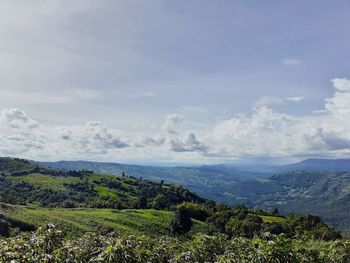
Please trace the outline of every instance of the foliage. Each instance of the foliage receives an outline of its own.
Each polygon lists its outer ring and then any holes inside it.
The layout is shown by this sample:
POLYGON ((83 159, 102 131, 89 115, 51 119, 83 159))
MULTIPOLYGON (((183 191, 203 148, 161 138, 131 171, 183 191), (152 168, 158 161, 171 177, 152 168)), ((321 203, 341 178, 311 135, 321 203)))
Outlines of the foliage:
POLYGON ((350 225, 349 221, 350 213, 348 206, 350 198, 350 172, 341 172, 313 170, 293 170, 271 176, 267 178, 242 182, 238 182, 236 185, 232 185, 228 191, 230 193, 231 203, 238 203, 243 202, 250 207, 257 207, 268 210, 276 208, 281 212, 285 214, 290 213, 310 213, 318 215, 327 222, 335 226, 342 231, 350 233, 350 225))
POLYGON ((39 228, 36 232, 0 241, 0 262, 45 262, 49 263, 68 262, 119 262, 142 263, 146 262, 155 263, 182 263, 209 262, 228 263, 232 262, 243 263, 302 263, 350 263, 350 241, 346 240, 329 242, 323 241, 296 239, 290 239, 283 235, 275 235, 267 234, 251 239, 239 237, 230 238, 221 234, 211 236, 203 234, 198 234, 189 241, 167 236, 153 238, 143 235, 133 235, 114 232, 104 235, 96 233, 89 233, 75 240, 65 240, 62 236, 62 232, 57 230, 54 225, 50 224, 39 228))
POLYGON ((320 217, 311 215, 300 215, 292 214, 287 217, 281 217, 280 215, 272 216, 263 216, 247 209, 244 205, 240 205, 234 208, 222 206, 219 210, 216 206, 216 210, 206 221, 207 223, 208 233, 223 233, 229 236, 241 236, 249 238, 267 232, 275 234, 281 234, 283 233, 290 237, 294 237, 298 235, 306 235, 317 239, 330 240, 340 239, 341 235, 333 228, 321 221, 320 217))
MULTIPOLYGON (((20 220, 25 223, 30 223, 37 227, 43 224, 53 223, 66 233, 68 238, 75 238, 82 235, 87 232, 91 231, 95 231, 99 229, 114 229, 120 231, 131 233, 142 233, 151 236, 167 235, 170 231, 170 225, 173 215, 172 211, 145 209, 120 210, 112 209, 84 208, 76 208, 72 209, 60 208, 45 208, 34 206, 10 206, 9 204, 10 209, 6 209, 2 211, 8 219, 16 220, 20 220)), ((199 221, 193 219, 193 225, 191 231, 185 236, 190 236, 196 233, 205 231, 205 224, 199 221)), ((21 229, 24 231, 29 229, 21 229)))
POLYGON ((192 225, 193 224, 189 213, 188 210, 185 209, 181 207, 178 207, 176 211, 171 222, 170 227, 170 232, 173 234, 179 235, 187 233, 191 229, 192 225))
POLYGON ((350 233, 350 211, 348 207, 350 196, 350 181, 349 170, 349 160, 334 160, 312 159, 296 164, 279 167, 253 166, 213 165, 196 167, 156 167, 79 161, 71 162, 48 163, 44 165, 69 170, 78 170, 85 169, 108 174, 121 175, 123 171, 131 175, 157 181, 164 180, 168 183, 179 184, 206 198, 231 205, 243 203, 249 207, 270 210, 277 208, 282 214, 297 213, 310 213, 318 215, 324 220, 342 231, 350 233))
POLYGON ((209 216, 209 215, 213 213, 213 210, 215 206, 209 203, 202 204, 186 202, 184 202, 176 207, 180 208, 185 209, 190 216, 191 218, 196 219, 200 221, 205 221, 209 216))
POLYGON ((157 183, 139 179, 125 175, 121 177, 106 175, 99 175, 86 170, 78 171, 64 171, 41 167, 19 159, 0 158, 0 165, 3 172, 0 175, 0 202, 12 204, 22 204, 35 203, 47 207, 56 207, 73 208, 82 207, 123 209, 131 208, 152 208, 161 210, 164 209, 169 210, 183 202, 205 203, 205 200, 181 186, 176 186, 165 184, 162 181, 157 183))
MULTIPOLYGON (((2 214, 0 214, 0 236, 8 237, 11 235, 17 234, 20 231, 32 231, 36 229, 35 226, 29 223, 24 222, 20 220, 15 220, 17 219, 10 218, 2 214)), ((0 209, 2 205, 0 203, 0 209)))

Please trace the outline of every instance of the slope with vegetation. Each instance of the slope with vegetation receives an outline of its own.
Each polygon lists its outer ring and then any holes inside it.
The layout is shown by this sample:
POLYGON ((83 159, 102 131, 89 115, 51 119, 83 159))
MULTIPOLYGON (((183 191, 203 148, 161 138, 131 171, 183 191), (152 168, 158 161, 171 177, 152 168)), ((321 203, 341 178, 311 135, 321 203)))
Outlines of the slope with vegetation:
MULTIPOLYGON (((58 226, 67 236, 71 238, 80 236, 88 232, 95 231, 107 231, 117 230, 125 232, 146 234, 152 236, 167 235, 170 231, 170 225, 173 215, 172 211, 148 209, 125 209, 121 210, 113 209, 83 208, 68 209, 66 208, 47 208, 30 205, 25 206, 11 205, 2 205, 2 216, 10 221, 18 224, 12 224, 7 226, 7 232, 2 235, 7 236, 11 235, 11 231, 17 230, 12 236, 20 230, 25 231, 31 231, 42 225, 51 223, 58 226), (22 227, 18 229, 20 225, 27 226, 27 228, 22 227)), ((193 226, 188 234, 189 237, 195 233, 204 231, 204 223, 197 220, 193 220, 193 226)), ((0 218, 0 226, 1 224, 1 216, 0 218)))
POLYGON ((125 175, 115 176, 96 174, 89 170, 67 171, 48 168, 22 160, 5 158, 0 160, 1 169, 0 184, 0 239, 0 262, 234 262, 347 262, 350 251, 349 245, 336 230, 325 223, 318 216, 308 215, 295 215, 282 216, 277 209, 268 211, 247 209, 243 204, 235 207, 223 205, 202 198, 182 187, 167 184, 161 181, 157 183, 125 175))
POLYGON ((0 159, 0 163, 5 168, 0 171, 0 202, 14 204, 35 203, 47 207, 60 207, 71 208, 80 207, 103 208, 143 208, 168 209, 185 201, 202 203, 206 201, 188 190, 178 185, 177 186, 166 184, 162 181, 157 183, 123 175, 119 177, 107 175, 95 174, 91 171, 64 171, 41 167, 37 165, 32 165, 24 160, 12 160, 17 162, 17 170, 13 170, 14 164, 7 159, 9 158, 0 159), (11 163, 10 169, 6 167, 6 163, 11 163))
POLYGON ((250 169, 246 167, 226 165, 207 165, 195 167, 159 167, 121 164, 115 163, 106 163, 82 161, 61 161, 57 162, 38 163, 41 165, 57 169, 68 170, 90 170, 99 173, 121 176, 123 172, 136 177, 156 181, 164 181, 168 183, 181 185, 206 198, 221 202, 229 203, 233 200, 224 193, 229 191, 231 187, 239 182, 261 178, 269 175, 269 173, 250 169))
POLYGON ((350 200, 350 172, 313 171, 307 170, 295 170, 272 176, 261 180, 257 180, 242 182, 233 187, 229 194, 237 203, 244 203, 250 207, 257 207, 265 209, 277 208, 284 213, 310 213, 318 215, 328 222, 345 232, 350 232, 350 210, 348 209, 350 200))
POLYGON ((69 240, 63 239, 62 233, 56 229, 54 225, 47 225, 32 234, 0 241, 0 262, 48 262, 52 263, 67 262, 108 262, 141 263, 147 262, 156 263, 202 263, 207 262, 228 263, 232 262, 243 263, 272 263, 276 262, 291 263, 349 263, 350 241, 338 241, 330 242, 301 239, 290 239, 282 235, 279 236, 268 234, 250 239, 239 237, 229 238, 225 235, 219 234, 211 236, 203 234, 197 234, 190 240, 185 240, 174 237, 165 236, 156 238, 143 235, 133 235, 113 232, 107 235, 101 235, 97 233, 88 234, 76 240, 69 240))
POLYGON ((79 161, 64 161, 53 163, 43 163, 47 167, 53 167, 63 169, 85 169, 117 175, 121 175, 124 170, 131 175, 159 181, 163 179, 167 182, 180 184, 204 197, 231 205, 244 204, 250 207, 269 209, 278 208, 283 214, 294 213, 310 213, 318 215, 328 222, 345 232, 350 233, 350 213, 348 207, 350 192, 350 176, 348 172, 350 168, 350 159, 308 159, 298 163, 279 166, 244 166, 218 165, 194 167, 155 167, 79 161))

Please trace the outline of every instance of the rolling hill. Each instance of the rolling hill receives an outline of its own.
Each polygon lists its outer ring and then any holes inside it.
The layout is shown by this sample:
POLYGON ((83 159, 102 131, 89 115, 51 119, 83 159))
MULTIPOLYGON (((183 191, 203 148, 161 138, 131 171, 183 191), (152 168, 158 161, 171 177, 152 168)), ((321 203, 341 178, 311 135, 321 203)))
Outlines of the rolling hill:
MULTIPOLYGON (((86 170, 76 171, 67 171, 43 167, 26 160, 9 158, 0 158, 0 235, 9 235, 21 231, 31 231, 44 224, 53 223, 58 225, 70 237, 79 236, 87 232, 99 229, 109 228, 121 231, 151 235, 167 235, 170 230, 170 223, 177 205, 187 202, 194 204, 203 204, 207 201, 179 185, 175 186, 160 182, 153 182, 125 175, 117 176, 98 174, 86 170)), ((190 236, 197 231, 203 232, 203 223, 193 218, 193 226, 188 235, 190 236)))
POLYGON ((47 167, 52 167, 62 169, 85 169, 119 175, 124 171, 128 174, 153 180, 163 180, 167 182, 181 184, 204 197, 232 205, 243 203, 250 207, 266 209, 278 208, 283 213, 311 213, 319 215, 324 219, 344 231, 350 232, 349 214, 348 209, 350 202, 350 174, 346 172, 350 170, 350 159, 308 159, 298 163, 279 166, 246 166, 218 165, 194 167, 154 167, 78 161, 64 161, 53 163, 43 163, 47 167))
POLYGON ((326 159, 315 158, 311 159, 307 159, 298 163, 290 164, 278 167, 274 170, 274 172, 278 172, 294 170, 303 170, 324 171, 339 171, 337 172, 346 171, 350 171, 350 160, 348 159, 326 159))
POLYGON ((177 186, 166 184, 162 182, 153 182, 123 175, 119 177, 117 176, 98 174, 86 170, 78 171, 64 171, 41 167, 36 164, 32 164, 25 160, 0 158, 0 163, 2 167, 0 178, 0 202, 15 204, 32 203, 36 203, 45 206, 56 206, 68 208, 82 207, 101 208, 155 208, 160 209, 169 208, 183 202, 192 202, 203 203, 205 200, 181 186, 177 186))
MULTIPOLYGON (((268 262, 305 262, 304 258, 312 256, 311 262, 318 262, 321 257, 325 262, 329 262, 328 252, 333 249, 331 260, 345 257, 348 253, 346 241, 342 241, 342 236, 337 230, 323 222, 320 217, 308 214, 302 215, 293 214, 286 216, 279 214, 278 210, 266 211, 259 209, 250 209, 243 205, 232 207, 204 199, 182 187, 168 184, 162 181, 156 182, 129 176, 124 173, 120 176, 100 174, 89 170, 62 170, 45 167, 22 159, 0 158, 0 262, 191 262, 242 262, 262 262, 259 257, 269 258, 268 262)), ((291 180, 288 184, 298 184, 300 180, 291 180)), ((304 183, 310 183, 308 178, 304 183)))
MULTIPOLYGON (((122 210, 112 209, 84 208, 66 209, 68 208, 46 208, 33 205, 24 206, 22 205, 6 205, 2 204, 2 214, 9 218, 12 223, 11 228, 16 227, 20 227, 24 230, 32 230, 45 224, 55 224, 71 238, 75 238, 89 232, 99 229, 103 231, 110 229, 131 233, 146 234, 150 236, 157 236, 169 234, 170 229, 170 223, 174 213, 171 211, 148 209, 126 209, 122 210)), ((198 232, 203 232, 204 224, 198 220, 194 220, 194 224, 187 236, 190 236, 198 232)))
POLYGON ((350 212, 349 208, 350 204, 350 172, 341 172, 302 170, 293 170, 259 180, 254 180, 242 182, 237 184, 231 188, 230 195, 232 199, 239 203, 243 203, 251 207, 266 209, 278 208, 281 213, 310 213, 318 215, 325 220, 343 231, 350 233, 350 212))
POLYGON ((230 203, 230 201, 224 193, 229 191, 231 186, 242 181, 256 179, 268 176, 270 173, 254 171, 249 170, 248 167, 227 165, 209 165, 194 167, 159 167, 121 164, 115 163, 106 163, 82 161, 61 161, 57 162, 39 162, 38 164, 49 168, 62 169, 67 171, 72 170, 91 170, 97 173, 109 174, 119 176, 121 176, 123 172, 129 175, 136 177, 159 182, 163 180, 168 183, 181 185, 187 188, 201 196, 220 202, 230 203))

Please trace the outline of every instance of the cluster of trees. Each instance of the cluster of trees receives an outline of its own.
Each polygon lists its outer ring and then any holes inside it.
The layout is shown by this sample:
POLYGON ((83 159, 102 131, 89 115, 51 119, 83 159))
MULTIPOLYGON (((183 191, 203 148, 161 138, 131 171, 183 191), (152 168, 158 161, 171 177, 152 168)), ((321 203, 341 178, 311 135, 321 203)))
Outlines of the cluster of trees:
POLYGON ((205 204, 183 203, 177 209, 171 224, 171 232, 175 234, 183 234, 190 230, 191 226, 190 222, 191 218, 205 222, 207 227, 207 233, 212 235, 220 233, 232 237, 241 237, 252 238, 267 232, 278 235, 283 234, 291 238, 298 236, 307 236, 311 238, 321 239, 326 241, 340 239, 343 237, 335 229, 322 222, 320 217, 311 215, 300 215, 292 214, 286 217, 279 215, 277 210, 267 212, 261 211, 260 213, 249 209, 242 204, 233 208, 225 205, 217 205, 209 203, 205 204), (264 222, 263 216, 269 215, 270 222, 264 222))
MULTIPOLYGON (((9 218, 2 214, 0 214, 0 236, 6 237, 13 236, 21 232, 22 231, 33 231, 37 228, 36 227, 30 224, 11 218, 9 218)), ((1 206, 0 208, 1 210, 1 206)))
POLYGON ((63 238, 63 234, 52 225, 48 225, 38 229, 36 232, 0 241, 0 262, 44 262, 48 263, 69 262, 108 262, 141 263, 147 262, 154 263, 199 263, 204 262, 231 263, 273 263, 277 262, 290 263, 349 263, 350 241, 346 240, 340 240, 327 242, 323 241, 299 239, 291 239, 283 235, 266 234, 250 239, 239 237, 230 238, 226 235, 220 234, 212 235, 198 234, 189 240, 168 236, 155 238, 142 235, 131 235, 113 232, 106 235, 95 233, 88 234, 76 240, 67 240, 63 238))
MULTIPOLYGON (((105 177, 98 179, 89 179, 94 178, 91 171, 70 171, 62 173, 59 171, 49 170, 44 174, 54 177, 70 177, 74 176, 80 178, 80 182, 70 182, 68 178, 66 183, 63 184, 63 188, 51 188, 42 185, 18 180, 16 177, 28 172, 28 170, 23 170, 16 172, 12 171, 17 175, 7 174, 0 174, 0 202, 15 204, 35 203, 47 207, 58 207, 71 208, 80 207, 103 208, 124 209, 129 208, 136 209, 141 208, 143 209, 150 208, 162 210, 168 210, 183 202, 203 203, 205 200, 192 193, 188 190, 180 186, 169 185, 162 182, 152 182, 131 177, 125 175, 122 177, 105 177), (97 189, 102 187, 107 189, 107 193, 101 194, 97 189), (109 194, 114 192, 119 194, 109 194)), ((42 168, 38 167, 33 169, 39 171, 47 168, 42 168)))
POLYGON ((16 158, 2 157, 0 157, 0 169, 1 173, 5 174, 9 174, 15 172, 26 171, 30 170, 35 169, 36 166, 28 161, 16 158))

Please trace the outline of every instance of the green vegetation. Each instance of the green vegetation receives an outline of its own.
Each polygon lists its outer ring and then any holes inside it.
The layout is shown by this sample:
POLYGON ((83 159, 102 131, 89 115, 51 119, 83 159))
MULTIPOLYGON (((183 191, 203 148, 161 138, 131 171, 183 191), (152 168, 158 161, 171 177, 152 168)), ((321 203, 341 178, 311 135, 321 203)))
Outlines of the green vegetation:
POLYGON ((46 225, 31 235, 25 235, 0 241, 0 262, 48 262, 52 263, 71 262, 108 262, 141 263, 147 262, 156 263, 202 263, 207 262, 228 263, 232 262, 243 263, 273 263, 277 262, 290 263, 349 263, 350 241, 336 241, 330 242, 300 239, 289 239, 282 235, 278 236, 268 234, 250 239, 239 237, 229 238, 222 234, 210 236, 203 234, 197 234, 190 240, 185 240, 174 237, 149 237, 144 235, 134 234, 111 233, 106 235, 94 234, 88 234, 76 240, 64 240, 62 233, 56 229, 54 225, 46 225))
POLYGON ((171 228, 170 230, 171 234, 180 235, 187 233, 192 227, 192 222, 190 214, 187 209, 181 207, 177 209, 171 222, 171 228))
POLYGON ((310 213, 318 215, 324 220, 343 232, 350 233, 350 211, 348 207, 350 192, 350 175, 349 171, 350 160, 336 160, 310 159, 296 164, 281 166, 241 166, 217 165, 194 167, 156 167, 79 161, 73 162, 65 161, 54 163, 43 163, 47 167, 52 167, 69 170, 92 170, 98 173, 104 173, 116 175, 121 175, 123 171, 130 175, 156 181, 164 180, 168 183, 179 184, 206 198, 231 205, 244 204, 251 208, 261 208, 267 210, 278 208, 282 214, 297 213, 310 213))
POLYGON ((107 174, 121 176, 123 172, 136 177, 159 182, 163 180, 168 183, 182 186, 206 198, 225 203, 232 204, 235 200, 228 195, 231 187, 242 181, 257 179, 269 175, 268 173, 255 171, 246 170, 245 167, 239 167, 224 165, 216 165, 193 167, 161 167, 147 166, 131 165, 112 163, 105 163, 81 161, 62 161, 51 163, 38 163, 41 165, 58 169, 71 170, 90 170, 96 173, 107 174))
POLYGON ((333 240, 340 239, 341 235, 331 227, 321 221, 319 217, 311 215, 290 215, 286 217, 283 217, 279 215, 273 216, 268 216, 259 214, 248 209, 245 206, 241 205, 234 208, 226 206, 216 206, 215 209, 206 220, 209 234, 223 233, 231 237, 236 236, 241 236, 249 238, 268 232, 274 234, 283 234, 291 238, 299 236, 307 236, 311 238, 327 240, 333 240))
MULTIPOLYGON (((173 262, 235 262, 240 263, 257 262, 261 263, 284 262, 290 263, 305 262, 349 262, 350 244, 333 228, 326 224, 317 216, 292 214, 287 216, 281 215, 277 209, 266 211, 259 209, 249 209, 242 204, 234 207, 203 199, 183 187, 166 184, 162 181, 153 182, 128 176, 123 173, 120 177, 93 173, 87 170, 75 171, 67 171, 44 168, 19 159, 0 159, 1 168, 0 186, 0 262, 136 262, 173 262)), ((308 183, 308 180, 292 180, 288 184, 308 183)))
POLYGON ((156 183, 127 176, 121 177, 106 175, 95 174, 90 171, 63 171, 50 169, 32 165, 24 160, 9 161, 9 158, 0 159, 0 164, 7 169, 1 170, 0 181, 0 202, 12 204, 30 204, 35 203, 45 207, 81 208, 103 208, 124 209, 143 208, 166 209, 168 210, 180 203, 185 202, 204 203, 205 200, 192 193, 188 190, 180 186, 176 186, 165 184, 161 182, 156 183), (10 163, 10 168, 6 168, 7 163, 10 163), (15 171, 16 166, 19 170, 15 171))
MULTIPOLYGON (((169 233, 170 229, 170 222, 174 213, 169 211, 149 210, 126 210, 104 209, 98 209, 94 208, 86 209, 81 208, 75 209, 53 208, 43 208, 35 206, 18 206, 8 205, 3 210, 4 215, 8 218, 38 227, 44 224, 53 223, 62 230, 70 237, 76 237, 88 232, 100 229, 111 229, 136 233, 141 233, 151 235, 165 235, 169 233)), ((204 223, 195 220, 191 235, 195 232, 204 231, 204 223)), ((32 228, 28 230, 34 230, 32 228)))
POLYGON ((310 213, 318 215, 324 220, 346 233, 350 233, 350 212, 349 208, 350 184, 350 172, 314 171, 300 170, 298 171, 291 171, 269 177, 262 180, 258 180, 242 182, 231 188, 230 195, 237 203, 243 203, 250 207, 255 207, 269 210, 276 208, 284 214, 291 213, 310 213))

